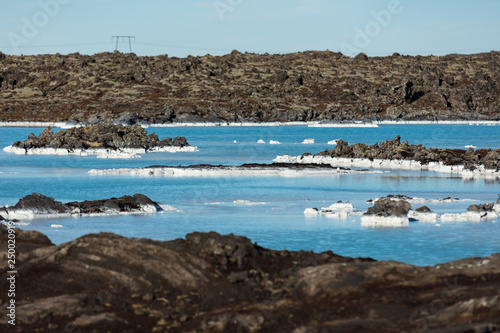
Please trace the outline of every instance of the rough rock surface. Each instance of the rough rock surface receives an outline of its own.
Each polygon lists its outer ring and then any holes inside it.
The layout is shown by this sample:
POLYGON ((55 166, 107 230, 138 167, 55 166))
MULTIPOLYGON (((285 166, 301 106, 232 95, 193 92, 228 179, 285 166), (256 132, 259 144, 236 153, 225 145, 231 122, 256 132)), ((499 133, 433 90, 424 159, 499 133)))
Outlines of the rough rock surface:
POLYGON ((477 204, 469 206, 467 209, 468 212, 492 212, 494 209, 495 203, 493 202, 485 204, 477 204))
POLYGON ((27 140, 15 142, 12 146, 25 149, 40 148, 61 148, 69 150, 77 149, 102 148, 117 150, 123 148, 141 148, 148 149, 158 147, 183 147, 189 145, 184 137, 166 138, 160 141, 155 132, 147 135, 147 131, 138 124, 134 125, 108 124, 103 123, 84 127, 75 127, 64 130, 60 130, 54 133, 49 126, 37 137, 32 133, 30 133, 27 140))
POLYGON ((132 196, 123 196, 119 198, 113 198, 102 200, 97 200, 78 202, 73 202, 63 203, 45 195, 36 193, 33 193, 20 199, 16 205, 11 207, 0 207, 0 214, 7 218, 11 214, 16 214, 16 212, 28 212, 36 216, 37 215, 84 214, 119 213, 130 212, 130 213, 143 211, 146 208, 153 208, 157 211, 162 211, 161 206, 146 196, 141 194, 135 194, 132 196))
MULTIPOLYGON (((37 243, 37 248, 30 247, 36 233, 16 229, 17 245, 16 308, 17 317, 14 331, 25 332, 295 332, 491 332, 500 327, 500 253, 484 258, 470 258, 430 267, 419 267, 391 261, 379 262, 369 259, 355 259, 337 256, 331 252, 317 253, 268 250, 251 243, 246 237, 224 236, 214 233, 192 233, 181 239, 165 242, 123 237, 108 233, 91 234, 58 246, 46 241, 37 243)), ((0 283, 6 288, 6 261, 0 262, 0 283)), ((7 293, 0 293, 0 305, 4 308, 8 302, 7 293)), ((5 253, 5 227, 1 226, 2 253, 5 253)), ((13 329, 2 319, 0 330, 13 329)))
POLYGON ((407 141, 401 143, 401 138, 398 134, 393 140, 387 140, 373 145, 369 145, 362 143, 358 143, 351 145, 340 139, 337 140, 337 146, 333 149, 328 149, 315 155, 316 156, 323 156, 353 158, 378 159, 401 160, 412 160, 420 162, 422 164, 427 164, 430 162, 441 162, 445 165, 463 165, 468 169, 474 170, 479 165, 483 165, 488 169, 500 169, 500 149, 480 149, 474 150, 472 147, 467 150, 457 149, 427 148, 422 145, 409 145, 407 141))
POLYGON ((425 206, 421 206, 423 207, 420 207, 414 210, 417 212, 422 213, 432 213, 432 211, 429 207, 425 206))
POLYGON ((404 200, 392 200, 389 198, 383 197, 375 201, 373 206, 368 208, 367 212, 363 215, 371 215, 376 216, 385 217, 396 216, 394 217, 406 216, 411 208, 411 204, 404 200))
POLYGON ((459 119, 500 120, 500 51, 472 55, 422 56, 407 56, 371 57, 361 54, 354 58, 328 51, 320 52, 312 51, 279 55, 242 53, 234 51, 227 55, 179 58, 163 55, 152 57, 139 57, 134 54, 108 53, 89 55, 72 54, 64 55, 12 56, 2 54, 0 58, 0 121, 58 121, 95 122, 115 120, 129 125, 136 122, 159 123, 183 122, 292 121, 327 120, 339 121, 362 120, 455 120, 459 119))

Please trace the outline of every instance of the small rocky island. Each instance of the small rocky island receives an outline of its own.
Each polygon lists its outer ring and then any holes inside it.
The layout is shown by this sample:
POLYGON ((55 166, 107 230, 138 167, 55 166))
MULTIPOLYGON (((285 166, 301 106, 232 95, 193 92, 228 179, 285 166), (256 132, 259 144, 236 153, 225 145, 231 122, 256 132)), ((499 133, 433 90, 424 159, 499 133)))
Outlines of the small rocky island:
POLYGON ((315 155, 308 153, 295 157, 287 155, 279 156, 273 161, 278 162, 319 163, 329 163, 333 165, 390 169, 409 169, 454 172, 471 171, 489 173, 498 173, 500 169, 500 149, 479 149, 475 150, 471 147, 466 150, 462 149, 427 148, 422 145, 411 145, 406 141, 402 142, 399 135, 392 140, 388 140, 370 145, 359 143, 351 145, 340 139, 336 140, 336 148, 328 149, 315 155))
POLYGON ((132 196, 123 196, 119 198, 112 198, 101 200, 62 203, 42 194, 33 193, 20 199, 14 207, 5 206, 0 208, 0 216, 6 219, 21 219, 32 218, 80 216, 105 215, 113 215, 131 213, 154 213, 172 209, 172 207, 155 202, 143 194, 135 194, 132 196))
MULTIPOLYGON (((127 238, 111 233, 90 234, 57 246, 40 232, 6 228, 0 224, 1 279, 7 282, 7 238, 14 231, 16 239, 15 322, 19 332, 299 332, 492 332, 500 326, 500 254, 493 254, 487 257, 463 259, 430 267, 422 267, 391 261, 376 261, 372 259, 342 257, 329 251, 321 253, 268 250, 251 242, 248 238, 232 235, 225 236, 214 233, 192 233, 173 241, 154 241, 149 239, 127 238)), ((5 309, 9 303, 8 292, 0 293, 0 305, 5 309)), ((5 319, 0 322, 0 331, 5 332, 12 328, 5 319)))
POLYGON ((50 127, 42 131, 38 137, 30 133, 27 140, 15 142, 12 146, 7 147, 3 150, 19 154, 39 154, 60 155, 73 154, 77 155, 115 153, 127 153, 132 154, 150 152, 156 152, 195 151, 196 147, 191 146, 184 137, 167 138, 160 140, 156 133, 149 134, 145 129, 138 124, 132 125, 127 125, 103 123, 81 127, 75 127, 64 130, 60 130, 54 133, 50 127))

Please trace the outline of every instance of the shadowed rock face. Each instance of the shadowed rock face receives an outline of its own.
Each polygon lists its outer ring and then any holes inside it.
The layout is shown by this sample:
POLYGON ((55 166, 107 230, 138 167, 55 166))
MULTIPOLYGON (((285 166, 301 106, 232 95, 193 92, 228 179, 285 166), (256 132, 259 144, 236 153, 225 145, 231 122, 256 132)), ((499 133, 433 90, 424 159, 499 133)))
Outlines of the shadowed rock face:
POLYGON ((148 123, 237 121, 383 120, 500 119, 500 52, 493 52, 473 55, 415 56, 368 57, 362 54, 354 58, 331 52, 304 52, 279 55, 244 54, 234 51, 229 55, 179 58, 165 56, 139 57, 133 54, 102 53, 91 56, 78 54, 26 56, 0 55, 0 121, 63 121, 94 122, 115 120, 129 125, 140 121, 148 123))
POLYGON ((157 211, 163 211, 160 205, 144 195, 140 194, 135 194, 132 196, 123 196, 119 198, 110 198, 110 199, 63 203, 55 200, 42 194, 34 193, 20 199, 16 205, 11 207, 0 207, 0 213, 8 216, 19 211, 28 212, 32 213, 35 217, 37 215, 84 214, 100 214, 104 213, 115 214, 127 212, 129 213, 140 212, 146 207, 150 207, 157 211))
POLYGON ((55 133, 49 127, 42 131, 38 137, 31 133, 29 134, 28 139, 21 142, 17 141, 12 146, 25 149, 38 148, 62 148, 70 150, 74 149, 103 148, 116 150, 123 148, 139 148, 148 149, 158 147, 183 147, 189 145, 184 137, 177 137, 173 140, 170 138, 166 138, 160 141, 155 132, 147 135, 147 131, 138 124, 132 126, 130 125, 97 124, 84 127, 76 127, 64 130, 60 130, 55 133))
POLYGON ((412 160, 420 162, 422 164, 427 164, 430 162, 441 162, 445 165, 463 165, 467 168, 473 170, 479 165, 483 165, 488 169, 496 169, 500 168, 500 149, 480 149, 474 150, 472 147, 467 150, 457 149, 427 148, 421 145, 409 145, 407 141, 401 143, 401 138, 399 135, 392 140, 387 140, 373 145, 369 145, 362 143, 358 143, 351 145, 344 141, 339 139, 335 148, 326 150, 315 155, 322 156, 354 158, 401 160, 412 160))
MULTIPOLYGON (((461 260, 433 267, 418 267, 396 262, 378 262, 368 259, 355 259, 337 256, 331 252, 317 253, 268 250, 251 243, 246 237, 224 236, 214 233, 191 233, 184 239, 162 242, 145 239, 130 239, 109 233, 91 234, 58 246, 42 241, 35 250, 26 246, 36 236, 25 237, 26 231, 16 229, 18 243, 16 293, 17 325, 22 331, 59 332, 185 332, 189 331, 228 332, 417 332, 425 330, 439 332, 487 332, 499 327, 500 305, 498 293, 500 277, 500 255, 461 260)), ((6 293, 1 293, 0 300, 4 306, 8 300, 6 293)), ((0 236, 4 248, 5 229, 2 225, 0 236)), ((6 269, 1 269, 1 281, 6 281, 6 269)), ((5 320, 0 322, 0 329, 7 325, 5 320)))

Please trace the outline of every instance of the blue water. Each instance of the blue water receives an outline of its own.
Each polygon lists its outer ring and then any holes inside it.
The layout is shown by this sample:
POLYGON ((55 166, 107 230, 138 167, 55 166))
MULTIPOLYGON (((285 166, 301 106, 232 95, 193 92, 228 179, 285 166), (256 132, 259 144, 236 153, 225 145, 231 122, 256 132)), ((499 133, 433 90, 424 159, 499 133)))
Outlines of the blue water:
MULTIPOLYGON (((469 204, 495 201, 500 190, 500 182, 481 179, 468 181, 456 176, 432 172, 390 171, 380 174, 354 174, 323 177, 231 177, 163 178, 88 175, 89 169, 142 167, 151 165, 230 164, 234 165, 251 162, 269 163, 279 154, 297 155, 307 152, 316 153, 329 148, 328 141, 340 138, 351 143, 360 142, 370 144, 393 138, 398 134, 412 145, 420 143, 428 147, 461 148, 470 144, 482 148, 500 148, 500 126, 440 125, 381 125, 377 128, 309 128, 305 126, 258 127, 197 127, 149 128, 149 132, 155 132, 161 137, 186 136, 189 142, 199 148, 199 152, 146 154, 140 159, 121 160, 71 156, 18 156, 0 151, 0 205, 14 205, 18 199, 32 192, 42 193, 64 202, 79 200, 92 200, 137 193, 142 193, 157 201, 176 207, 183 212, 167 212, 163 214, 35 220, 23 228, 38 230, 46 234, 57 244, 69 241, 84 234, 105 231, 132 237, 145 237, 160 240, 169 240, 182 237, 193 231, 213 231, 243 235, 262 246, 275 249, 324 251, 331 250, 338 254, 355 257, 370 257, 381 260, 395 260, 420 265, 431 265, 465 257, 489 255, 500 251, 500 220, 477 223, 461 222, 437 222, 441 225, 412 222, 408 228, 388 228, 378 229, 361 227, 359 216, 352 216, 345 220, 322 217, 308 218, 303 215, 304 209, 310 207, 326 207, 339 200, 352 202, 356 209, 366 210, 368 206, 364 201, 389 194, 402 194, 427 198, 455 197, 476 200, 452 203, 426 204, 438 214, 447 212, 462 213, 469 204), (234 205, 233 200, 248 200, 266 204, 252 206, 234 205), (281 141, 281 145, 257 144, 258 139, 281 141), (311 145, 300 144, 307 137, 314 138, 316 143, 311 145), (51 224, 61 224, 63 228, 51 228, 51 224)), ((6 147, 16 141, 26 139, 30 132, 39 134, 42 128, 0 128, 0 147, 6 147)))

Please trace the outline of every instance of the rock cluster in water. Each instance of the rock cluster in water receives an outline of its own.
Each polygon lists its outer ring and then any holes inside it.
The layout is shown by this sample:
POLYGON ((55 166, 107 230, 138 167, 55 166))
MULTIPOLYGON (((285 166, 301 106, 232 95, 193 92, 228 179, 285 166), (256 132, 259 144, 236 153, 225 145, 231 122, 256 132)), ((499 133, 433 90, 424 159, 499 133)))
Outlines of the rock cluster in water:
POLYGON ((368 208, 367 212, 363 215, 371 216, 386 217, 394 216, 395 217, 407 216, 411 208, 411 204, 404 200, 392 200, 386 197, 385 198, 381 198, 375 201, 373 206, 368 208))
POLYGON ((181 58, 166 56, 144 57, 131 54, 114 53, 22 56, 0 55, 0 121, 75 121, 80 123, 117 120, 124 123, 227 122, 303 121, 322 120, 342 121, 367 120, 500 120, 500 52, 465 55, 454 54, 443 56, 408 56, 397 54, 385 57, 368 57, 364 54, 354 58, 339 53, 311 51, 286 54, 260 54, 235 52, 221 56, 210 55, 181 58))
POLYGON ((141 194, 135 194, 132 196, 123 196, 119 198, 113 198, 102 200, 97 200, 78 202, 72 202, 64 203, 55 200, 42 194, 34 193, 20 199, 16 205, 7 207, 0 208, 0 215, 4 215, 5 218, 19 214, 28 214, 35 217, 38 216, 48 215, 52 216, 73 214, 72 215, 112 214, 141 212, 146 211, 162 211, 161 206, 146 196, 141 194))
POLYGON ((75 127, 64 130, 60 130, 55 133, 49 127, 42 131, 38 137, 30 133, 27 140, 14 142, 13 147, 26 149, 41 148, 60 148, 69 150, 78 149, 100 148, 117 150, 124 148, 142 148, 147 150, 152 148, 173 147, 182 147, 189 146, 185 137, 166 138, 160 141, 156 133, 149 133, 138 124, 133 125, 109 124, 105 123, 103 124, 90 125, 86 127, 75 127))
POLYGON ((385 141, 371 145, 360 143, 349 145, 348 142, 338 139, 335 149, 328 149, 315 155, 316 156, 325 156, 346 158, 377 159, 402 160, 410 160, 417 161, 424 165, 430 162, 441 162, 445 165, 464 165, 466 169, 474 170, 478 165, 482 165, 488 169, 500 169, 500 149, 480 149, 474 150, 472 147, 467 150, 459 149, 427 148, 422 145, 410 145, 407 141, 403 142, 400 141, 401 137, 399 135, 392 140, 385 141))
MULTIPOLYGON (((423 332, 490 332, 499 327, 500 303, 500 253, 488 257, 464 259, 431 267, 420 267, 392 261, 375 261, 371 259, 341 257, 329 251, 321 253, 268 250, 252 243, 249 239, 233 235, 223 236, 216 233, 190 233, 185 238, 166 242, 124 237, 109 233, 90 234, 57 246, 40 232, 15 229, 17 254, 16 271, 16 326, 27 332, 215 332, 423 332)), ((7 229, 0 226, 0 259, 6 263, 7 229)), ((7 292, 0 294, 0 304, 5 308, 9 301, 7 292)), ((0 331, 9 330, 7 320, 1 320, 0 331)), ((2 278, 5 282, 7 269, 2 269, 2 278)))

